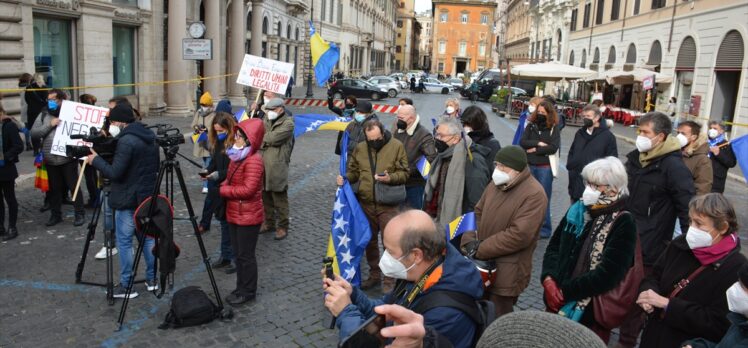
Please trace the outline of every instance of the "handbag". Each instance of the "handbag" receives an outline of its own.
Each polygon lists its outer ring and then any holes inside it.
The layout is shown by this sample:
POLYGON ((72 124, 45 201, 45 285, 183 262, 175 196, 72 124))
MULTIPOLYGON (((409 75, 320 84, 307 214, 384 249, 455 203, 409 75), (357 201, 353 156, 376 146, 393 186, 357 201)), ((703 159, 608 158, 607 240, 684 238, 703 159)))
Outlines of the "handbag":
MULTIPOLYGON (((558 173, 559 163, 559 156, 560 150, 557 150, 557 152, 550 155, 548 155, 549 163, 551 168, 552 174, 554 178, 557 177, 558 173)), ((555 125, 551 130, 550 135, 551 133, 551 137, 553 133, 553 129, 555 129, 555 125)))
POLYGON ((404 184, 396 185, 390 185, 376 180, 375 176, 376 174, 376 164, 371 156, 371 152, 367 148, 372 175, 372 179, 374 183, 374 199, 376 203, 387 205, 397 205, 403 202, 407 199, 406 189, 404 184))
POLYGON ((644 271, 639 238, 637 233, 634 260, 634 264, 630 267, 621 283, 615 288, 601 295, 593 296, 593 309, 595 321, 601 326, 607 329, 611 330, 621 325, 635 302, 639 294, 639 286, 644 277, 644 271))

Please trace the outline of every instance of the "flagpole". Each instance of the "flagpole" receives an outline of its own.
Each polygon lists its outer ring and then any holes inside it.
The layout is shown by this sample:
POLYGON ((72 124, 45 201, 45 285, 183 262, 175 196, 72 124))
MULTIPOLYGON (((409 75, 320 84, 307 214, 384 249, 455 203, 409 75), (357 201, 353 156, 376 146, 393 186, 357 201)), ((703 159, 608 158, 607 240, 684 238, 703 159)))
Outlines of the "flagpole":
MULTIPOLYGON (((311 44, 309 44, 309 50, 308 59, 309 69, 307 77, 307 86, 306 97, 309 98, 313 97, 312 78, 312 67, 311 44)), ((313 26, 314 0, 311 1, 310 22, 313 26)), ((311 32, 310 34, 310 42, 311 40, 311 32)))

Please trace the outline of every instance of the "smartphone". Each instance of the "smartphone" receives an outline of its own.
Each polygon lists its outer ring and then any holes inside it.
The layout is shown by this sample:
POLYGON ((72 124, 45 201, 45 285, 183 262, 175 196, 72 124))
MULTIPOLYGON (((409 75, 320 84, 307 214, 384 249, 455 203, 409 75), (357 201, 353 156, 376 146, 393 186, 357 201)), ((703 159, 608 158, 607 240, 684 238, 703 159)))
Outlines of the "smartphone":
POLYGON ((202 171, 198 173, 199 175, 200 176, 204 178, 208 177, 209 173, 206 171, 202 172, 204 171, 202 171))
POLYGON ((333 280, 335 279, 335 276, 333 268, 333 259, 330 257, 326 257, 323 259, 323 263, 325 267, 325 274, 326 278, 333 280))
POLYGON ((375 315, 366 321, 349 336, 340 343, 338 347, 341 348, 375 348, 384 347, 386 342, 385 338, 381 336, 380 331, 386 324, 385 317, 382 315, 375 315))
POLYGON ((376 173, 377 176, 383 176, 387 175, 383 172, 381 173, 376 173))

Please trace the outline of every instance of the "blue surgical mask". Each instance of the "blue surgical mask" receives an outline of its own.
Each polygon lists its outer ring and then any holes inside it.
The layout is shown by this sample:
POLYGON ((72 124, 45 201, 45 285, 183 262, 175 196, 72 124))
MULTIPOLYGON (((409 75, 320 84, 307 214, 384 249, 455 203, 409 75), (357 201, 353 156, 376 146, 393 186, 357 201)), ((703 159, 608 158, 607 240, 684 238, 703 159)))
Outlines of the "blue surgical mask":
POLYGON ((366 119, 366 115, 361 113, 357 113, 359 112, 355 113, 355 120, 358 122, 362 122, 366 119))
POLYGON ((58 102, 57 104, 56 100, 48 100, 47 103, 48 110, 53 111, 51 110, 56 110, 58 107, 58 102))

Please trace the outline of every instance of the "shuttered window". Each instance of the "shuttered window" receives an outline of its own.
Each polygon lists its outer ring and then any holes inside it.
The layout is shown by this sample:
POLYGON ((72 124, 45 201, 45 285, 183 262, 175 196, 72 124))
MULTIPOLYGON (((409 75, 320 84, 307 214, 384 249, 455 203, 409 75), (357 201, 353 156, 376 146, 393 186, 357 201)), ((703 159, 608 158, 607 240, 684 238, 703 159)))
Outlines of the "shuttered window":
POLYGON ((569 57, 569 61, 568 64, 573 66, 574 62, 574 51, 572 50, 569 57))
POLYGON ((599 48, 595 48, 595 52, 594 52, 592 64, 596 64, 600 62, 600 52, 599 48))
POLYGON ((655 41, 654 41, 650 50, 649 56, 648 58, 647 65, 657 65, 661 64, 662 56, 662 51, 660 42, 657 40, 655 41))
POLYGON ((740 71, 744 56, 744 42, 742 37, 738 31, 732 30, 726 35, 721 44, 718 52, 715 70, 728 71, 740 71))
POLYGON ((585 49, 584 48, 582 52, 581 63, 580 65, 583 69, 586 65, 586 54, 587 54, 585 49))
POLYGON ((634 44, 633 43, 628 46, 628 48, 626 58, 626 64, 635 64, 636 62, 636 48, 634 44))
POLYGON ((693 71, 695 66, 696 57, 697 51, 694 39, 689 36, 684 39, 679 50, 676 62, 676 71, 693 71))
POLYGON ((609 52, 607 63, 610 64, 614 64, 616 60, 616 51, 615 46, 611 46, 609 52))

